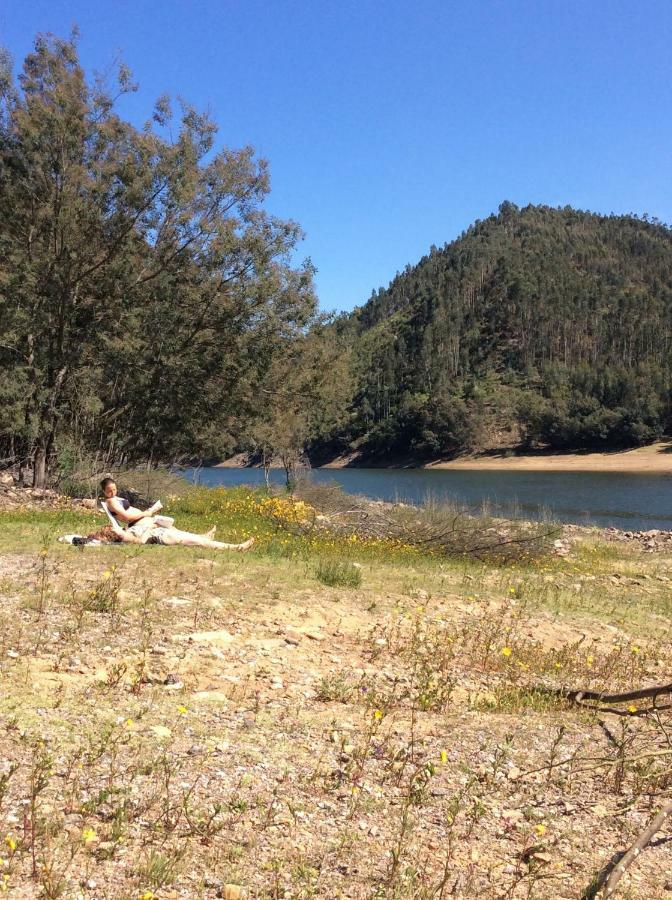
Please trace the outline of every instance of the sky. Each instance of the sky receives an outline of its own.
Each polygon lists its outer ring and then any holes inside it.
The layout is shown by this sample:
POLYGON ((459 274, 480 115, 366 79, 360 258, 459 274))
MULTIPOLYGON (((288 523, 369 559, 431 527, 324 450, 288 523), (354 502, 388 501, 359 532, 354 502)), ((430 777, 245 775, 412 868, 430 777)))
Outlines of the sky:
POLYGON ((298 221, 306 233, 298 258, 310 257, 317 269, 316 286, 322 310, 350 310, 430 250, 454 239, 475 220, 494 212, 502 201, 576 207, 603 213, 646 213, 672 223, 672 0, 305 0, 23 0, 0 0, 0 41, 19 67, 40 31, 66 37, 75 23, 80 28, 79 56, 88 73, 110 69, 119 58, 129 66, 141 88, 120 109, 137 126, 150 117, 155 99, 166 92, 208 111, 219 125, 218 146, 252 146, 269 161, 272 190, 266 205, 271 213, 298 221))

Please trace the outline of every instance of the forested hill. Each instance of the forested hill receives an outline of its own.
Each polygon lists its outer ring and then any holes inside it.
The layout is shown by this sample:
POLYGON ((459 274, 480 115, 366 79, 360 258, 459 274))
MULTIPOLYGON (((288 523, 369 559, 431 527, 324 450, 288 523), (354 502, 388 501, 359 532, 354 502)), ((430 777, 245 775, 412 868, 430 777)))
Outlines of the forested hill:
POLYGON ((576 210, 529 206, 523 209, 504 202, 497 214, 476 223, 457 240, 429 254, 400 274, 339 326, 342 339, 351 344, 356 394, 349 428, 339 434, 342 442, 352 441, 370 454, 432 456, 502 444, 540 444, 560 448, 633 446, 656 438, 671 426, 672 230, 658 221, 630 216, 601 216, 576 210))

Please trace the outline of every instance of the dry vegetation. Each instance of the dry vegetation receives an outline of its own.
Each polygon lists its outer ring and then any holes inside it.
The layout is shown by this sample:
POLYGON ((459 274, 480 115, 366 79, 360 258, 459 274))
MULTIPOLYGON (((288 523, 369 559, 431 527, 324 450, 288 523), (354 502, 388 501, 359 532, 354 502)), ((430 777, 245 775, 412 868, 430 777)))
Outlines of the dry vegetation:
MULTIPOLYGON (((196 492, 175 500, 169 512, 194 529, 217 520, 224 539, 257 533, 259 550, 245 556, 160 547, 69 548, 54 542, 59 531, 90 530, 95 513, 11 511, 0 516, 0 890, 17 897, 261 897, 439 898, 444 897, 580 898, 601 892, 616 855, 626 850, 672 794, 672 734, 667 695, 614 704, 587 699, 580 705, 554 693, 559 687, 614 692, 670 681, 671 556, 600 544, 596 534, 580 533, 568 559, 546 556, 511 564, 426 554, 402 543, 305 532, 306 510, 283 500, 235 492, 196 492)), ((618 882, 618 895, 637 899, 664 896, 672 855, 664 828, 618 882)))

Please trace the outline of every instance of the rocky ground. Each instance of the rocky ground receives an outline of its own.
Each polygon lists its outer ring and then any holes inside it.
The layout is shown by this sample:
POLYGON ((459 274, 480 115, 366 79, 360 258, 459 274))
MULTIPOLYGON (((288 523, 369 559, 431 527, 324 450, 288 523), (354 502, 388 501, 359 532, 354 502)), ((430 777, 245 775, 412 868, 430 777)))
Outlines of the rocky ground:
MULTIPOLYGON (((639 539, 605 542, 600 533, 571 528, 559 539, 563 553, 524 567, 502 568, 466 560, 361 561, 362 585, 352 588, 322 585, 310 557, 209 554, 175 548, 65 548, 45 532, 44 504, 69 504, 56 496, 27 494, 9 485, 4 527, 0 532, 0 841, 0 878, 10 896, 87 898, 252 897, 409 897, 576 898, 595 895, 601 873, 632 842, 670 792, 670 727, 664 702, 638 701, 593 709, 556 700, 544 690, 558 686, 616 690, 670 681, 672 548, 662 539, 656 553, 641 553, 639 539)), ((646 898, 666 896, 672 853, 664 830, 619 883, 622 896, 646 898)), ((80 506, 83 525, 95 515, 80 506)))

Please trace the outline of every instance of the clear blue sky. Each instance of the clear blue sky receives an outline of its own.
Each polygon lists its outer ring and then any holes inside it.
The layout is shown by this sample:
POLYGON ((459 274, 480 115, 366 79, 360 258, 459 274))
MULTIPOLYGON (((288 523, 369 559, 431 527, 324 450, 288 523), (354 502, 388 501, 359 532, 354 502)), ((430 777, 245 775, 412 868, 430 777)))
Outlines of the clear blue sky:
POLYGON ((81 28, 80 54, 87 71, 106 68, 119 54, 133 71, 141 89, 124 106, 125 115, 138 124, 150 115, 155 98, 166 91, 208 109, 220 126, 219 141, 232 146, 251 144, 270 161, 272 192, 268 206, 272 212, 298 221, 308 234, 300 255, 310 255, 318 269, 317 288, 323 310, 350 309, 435 245, 452 240, 475 219, 485 217, 503 201, 575 206, 600 212, 646 212, 672 223, 672 0, 328 0, 26 0, 21 4, 0 0, 0 40, 20 65, 38 30, 66 36, 74 22, 81 28))

